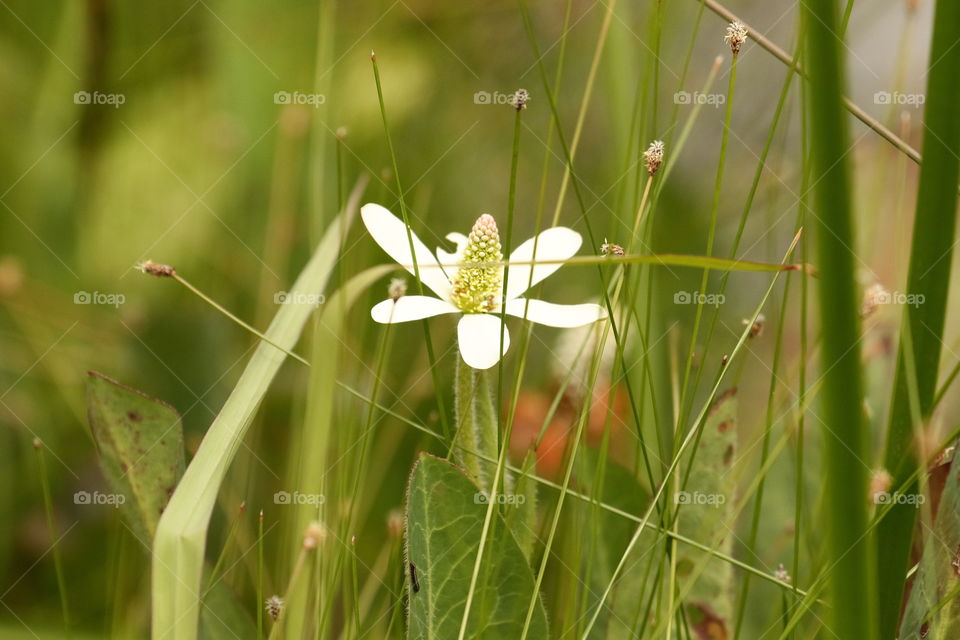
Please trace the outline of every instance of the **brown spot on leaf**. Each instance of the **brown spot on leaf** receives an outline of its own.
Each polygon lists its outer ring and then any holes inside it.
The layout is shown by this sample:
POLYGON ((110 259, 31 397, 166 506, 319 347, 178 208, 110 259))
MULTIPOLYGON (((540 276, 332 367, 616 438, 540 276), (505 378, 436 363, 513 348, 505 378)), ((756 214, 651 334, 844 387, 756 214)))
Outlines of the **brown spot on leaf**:
POLYGON ((723 464, 728 467, 732 461, 734 450, 734 448, 732 444, 727 447, 724 453, 723 460, 723 464))
POLYGON ((140 413, 135 410, 131 410, 127 412, 127 418, 134 422, 141 422, 143 418, 140 413))
POLYGON ((692 629, 695 635, 698 640, 728 640, 730 636, 727 629, 726 621, 721 618, 707 605, 703 603, 692 603, 688 608, 692 625, 692 629))
POLYGON ((728 420, 720 423, 717 428, 720 433, 724 433, 728 431, 733 425, 733 420, 728 420))
POLYGON ((922 639, 926 638, 928 634, 929 630, 929 622, 924 622, 921 626, 919 632, 921 640, 922 639))
POLYGON ((960 577, 960 547, 959 545, 954 554, 951 564, 955 576, 960 577))

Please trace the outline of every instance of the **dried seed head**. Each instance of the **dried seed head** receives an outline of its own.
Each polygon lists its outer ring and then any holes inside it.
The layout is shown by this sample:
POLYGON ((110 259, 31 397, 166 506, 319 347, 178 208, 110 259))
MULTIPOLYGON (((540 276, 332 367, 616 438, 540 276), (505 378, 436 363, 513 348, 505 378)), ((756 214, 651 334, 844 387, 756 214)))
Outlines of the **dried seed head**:
POLYGON ((529 93, 526 89, 520 88, 510 97, 510 104, 518 111, 522 110, 527 108, 527 104, 530 99, 529 93))
POLYGON ((748 37, 748 31, 743 23, 736 21, 729 24, 726 30, 726 34, 724 37, 724 41, 729 44, 732 52, 735 56, 739 53, 742 45, 748 37))
POLYGON ((605 239, 603 244, 601 245, 600 250, 603 255, 608 255, 623 256, 625 253, 623 247, 614 243, 610 243, 605 239))
POLYGON ((866 318, 873 314, 880 305, 889 303, 891 297, 889 292, 879 283, 875 283, 865 290, 860 312, 861 317, 866 318))
POLYGON ((503 258, 497 226, 493 216, 484 213, 476 221, 470 233, 461 258, 463 266, 459 267, 452 281, 451 302, 465 313, 483 313, 495 310, 501 289, 503 267, 489 264, 500 262, 503 258))
POLYGON ((273 595, 265 601, 265 609, 273 621, 276 622, 284 609, 285 603, 281 597, 277 595, 273 595))
POLYGON ((387 527, 389 536, 393 539, 398 539, 402 536, 404 527, 404 518, 402 513, 400 510, 394 509, 389 513, 387 521, 387 527))
POLYGON ((32 442, 33 448, 39 450, 42 446, 42 442, 40 438, 36 437, 35 437, 32 442))
POLYGON ((392 278, 388 287, 388 296, 395 302, 406 294, 407 288, 406 280, 401 278, 392 278))
MULTIPOLYGON (((748 338, 755 338, 760 337, 763 333, 766 321, 765 314, 758 314, 756 321, 752 325, 748 333, 748 338)), ((746 326, 751 323, 749 319, 743 319, 742 323, 746 326)))
POLYGON ((348 131, 345 126, 341 126, 336 129, 335 135, 338 140, 343 140, 348 136, 348 131))
POLYGON ((645 165, 648 175, 653 176, 658 170, 663 163, 664 155, 664 143, 658 140, 651 143, 648 148, 643 154, 645 165))
POLYGON ((781 562, 777 569, 774 573, 774 577, 778 580, 783 583, 791 583, 791 577, 790 575, 781 562))
POLYGON ((893 479, 890 473, 885 469, 880 469, 872 472, 869 484, 870 498, 873 503, 878 503, 882 495, 888 492, 893 483, 893 479))
POLYGON ((152 275, 158 277, 171 277, 177 274, 173 266, 153 262, 152 260, 148 260, 136 265, 136 268, 145 274, 152 275))
POLYGON ((316 522, 311 522, 307 527, 304 533, 303 548, 307 550, 312 550, 317 548, 326 540, 327 534, 326 528, 322 523, 316 522))

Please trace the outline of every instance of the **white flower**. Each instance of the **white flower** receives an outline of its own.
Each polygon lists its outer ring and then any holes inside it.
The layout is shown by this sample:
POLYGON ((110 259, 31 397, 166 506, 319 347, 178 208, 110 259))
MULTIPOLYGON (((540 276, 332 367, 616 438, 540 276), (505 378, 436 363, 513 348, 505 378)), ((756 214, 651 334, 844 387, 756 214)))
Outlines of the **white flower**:
MULTIPOLYGON (((487 369, 496 364, 509 345, 509 334, 500 319, 504 277, 504 267, 489 264, 503 261, 497 226, 492 216, 484 214, 476 222, 469 237, 455 232, 445 236, 458 247, 453 254, 438 247, 435 256, 417 236, 407 229, 403 222, 382 206, 367 203, 360 209, 363 222, 374 239, 389 256, 413 274, 415 258, 421 282, 435 293, 437 297, 412 295, 382 301, 373 307, 371 315, 375 321, 382 323, 406 322, 444 314, 463 313, 458 325, 458 339, 461 356, 468 365, 476 369, 487 369), (502 330, 503 334, 503 352, 499 351, 502 330), (414 252, 411 256, 410 236, 414 252)), ((606 317, 605 309, 597 304, 560 305, 521 297, 527 289, 548 277, 579 250, 583 239, 579 234, 568 228, 556 227, 544 231, 518 246, 510 255, 509 262, 527 263, 510 266, 507 282, 505 313, 548 326, 570 328, 589 324, 606 317), (536 259, 550 264, 531 264, 536 259)))

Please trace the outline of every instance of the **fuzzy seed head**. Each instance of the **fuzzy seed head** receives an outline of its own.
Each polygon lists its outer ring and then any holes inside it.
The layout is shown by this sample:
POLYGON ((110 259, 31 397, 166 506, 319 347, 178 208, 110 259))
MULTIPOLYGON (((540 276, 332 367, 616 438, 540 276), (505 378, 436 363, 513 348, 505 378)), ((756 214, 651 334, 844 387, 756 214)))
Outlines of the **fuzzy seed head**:
POLYGON ((664 156, 664 143, 658 140, 651 143, 647 150, 643 154, 645 165, 648 175, 653 176, 659 169, 663 162, 664 156))
POLYGON ((869 486, 870 495, 872 503, 877 503, 882 495, 888 492, 892 485, 893 479, 890 473, 885 469, 879 469, 872 472, 870 479, 869 486))
POLYGON ((388 288, 388 296, 395 302, 405 295, 407 290, 407 284, 405 279, 399 278, 392 278, 388 288))
POLYGON ((136 268, 145 274, 160 277, 173 277, 176 273, 175 269, 171 266, 154 262, 152 260, 148 260, 136 265, 136 268))
POLYGON ((498 229, 494 218, 488 214, 483 214, 476 221, 469 235, 461 257, 462 266, 459 267, 452 281, 451 302, 465 313, 483 313, 492 311, 496 308, 502 284, 502 266, 488 264, 503 261, 498 229))
POLYGON ((273 621, 276 622, 282 613, 285 603, 281 597, 277 595, 273 595, 265 601, 265 609, 273 621))
POLYGON ((733 54, 737 55, 740 51, 742 45, 746 40, 748 36, 748 32, 744 24, 740 23, 738 20, 729 24, 726 30, 726 34, 724 37, 724 42, 728 43, 733 54))
POLYGON ((387 527, 389 535, 392 539, 400 539, 402 536, 404 528, 404 520, 403 513, 399 510, 394 509, 389 513, 387 521, 387 527))
POLYGON ((530 99, 529 93, 526 89, 520 88, 510 97, 510 104, 518 111, 522 110, 527 108, 527 104, 530 99))
POLYGON ((326 528, 322 523, 316 522, 311 522, 307 527, 304 533, 303 548, 307 550, 313 550, 317 548, 326 540, 327 534, 326 528))
POLYGON ((601 246, 600 250, 603 255, 608 255, 623 256, 625 253, 623 247, 617 244, 607 242, 605 238, 604 242, 601 246))
POLYGON ((791 583, 791 576, 782 563, 780 563, 777 569, 774 573, 774 577, 778 580, 783 583, 791 583))
POLYGON ((879 306, 890 302, 890 293, 879 283, 875 283, 865 290, 860 312, 861 317, 866 318, 873 314, 879 306))
MULTIPOLYGON (((762 336, 766 322, 765 314, 759 314, 755 322, 751 326, 748 333, 748 338, 756 338, 762 336)), ((746 325, 750 324, 749 319, 744 319, 742 324, 746 325)))

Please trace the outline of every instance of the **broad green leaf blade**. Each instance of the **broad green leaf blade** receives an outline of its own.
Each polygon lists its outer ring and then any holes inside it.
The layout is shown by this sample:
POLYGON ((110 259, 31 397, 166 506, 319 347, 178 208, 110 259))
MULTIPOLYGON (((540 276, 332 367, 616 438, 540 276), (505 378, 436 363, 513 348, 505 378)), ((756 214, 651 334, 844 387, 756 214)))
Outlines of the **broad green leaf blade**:
MULTIPOLYGON (((422 453, 412 472, 408 493, 407 516, 407 559, 415 568, 419 591, 408 581, 409 605, 408 640, 450 640, 458 636, 487 507, 478 487, 450 462, 422 453)), ((484 569, 479 578, 465 636, 472 640, 496 640, 520 637, 534 583, 533 576, 520 548, 501 518, 497 517, 487 542, 484 569)), ((542 604, 538 603, 527 638, 531 640, 547 639, 547 620, 542 604)))
MULTIPOLYGON (((674 496, 679 509, 677 527, 678 533, 729 556, 732 552, 734 522, 733 517, 735 484, 733 474, 729 472, 735 449, 737 402, 736 389, 731 389, 719 395, 707 416, 698 447, 693 454, 686 485, 674 496)), ((691 627, 697 638, 706 639, 733 637, 731 627, 733 572, 731 565, 689 545, 679 545, 677 549, 677 574, 691 627)))
MULTIPOLYGON (((951 464, 946 485, 941 496, 932 532, 925 526, 923 540, 924 550, 919 569, 903 614, 899 636, 901 640, 949 640, 955 637, 960 625, 960 543, 960 476, 956 456, 951 464)), ((918 510, 918 500, 905 500, 902 505, 918 510)), ((900 494, 910 497, 918 494, 900 494)))
MULTIPOLYGON (((220 412, 214 420, 159 522, 154 542, 153 574, 152 633, 154 638, 175 638, 179 640, 194 640, 197 636, 202 572, 207 530, 220 486, 259 406, 286 357, 286 353, 267 343, 261 342, 220 412)), ((342 236, 351 223, 361 193, 356 188, 344 212, 332 222, 323 239, 289 291, 291 300, 307 299, 322 293, 337 261, 342 236)), ((297 344, 304 326, 314 309, 312 305, 286 304, 281 307, 265 333, 273 343, 289 351, 297 344)))
MULTIPOLYGON (((892 474, 895 487, 924 464, 917 459, 914 443, 918 421, 928 421, 934 409, 935 392, 944 342, 956 224, 958 177, 960 170, 960 122, 956 111, 960 98, 960 85, 957 81, 957 70, 960 65, 960 2, 941 1, 936 4, 923 125, 923 160, 920 173, 907 290, 924 303, 905 306, 883 466, 892 474)), ((896 505, 878 527, 876 546, 880 603, 881 636, 891 638, 896 627, 914 530, 916 510, 907 505, 896 505)))
POLYGON ((159 519, 184 471, 183 435, 180 415, 173 407, 132 388, 121 384, 97 372, 89 371, 87 388, 88 418, 97 448, 100 465, 113 491, 124 496, 121 512, 139 539, 146 544, 152 541, 159 519))

